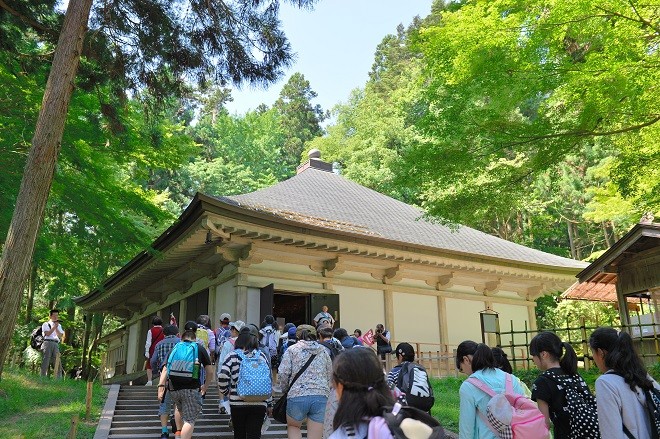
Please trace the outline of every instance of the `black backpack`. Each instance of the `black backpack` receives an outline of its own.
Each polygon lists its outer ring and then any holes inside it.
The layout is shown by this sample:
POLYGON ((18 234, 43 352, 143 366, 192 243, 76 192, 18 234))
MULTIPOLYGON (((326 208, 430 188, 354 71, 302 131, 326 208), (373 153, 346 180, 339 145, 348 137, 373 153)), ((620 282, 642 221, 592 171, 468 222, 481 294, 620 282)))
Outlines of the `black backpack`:
MULTIPOLYGON (((428 439, 444 439, 447 437, 439 421, 427 413, 414 407, 406 406, 402 406, 398 403, 391 407, 385 407, 381 416, 390 432, 377 431, 379 438, 390 438, 390 434, 393 439, 408 439, 404 431, 401 427, 402 421, 407 418, 415 423, 420 423, 430 427, 432 431, 428 439)), ((373 421, 378 418, 374 418, 370 423, 370 428, 373 421)))
POLYGON ((564 406, 564 410, 569 413, 571 437, 587 439, 601 439, 597 415, 596 400, 595 396, 590 392, 585 382, 578 374, 571 376, 557 373, 551 370, 546 370, 542 375, 554 382, 560 390, 563 390, 565 402, 564 406))
POLYGON ((33 349, 38 350, 40 350, 43 344, 44 338, 42 330, 42 326, 40 325, 32 331, 30 339, 30 345, 33 349))
POLYGON ((423 366, 417 363, 405 362, 400 369, 397 380, 397 386, 402 392, 406 394, 406 400, 408 405, 419 409, 425 412, 430 411, 433 406, 435 401, 432 387, 427 372, 423 366))
POLYGON ((334 342, 333 342, 331 338, 330 340, 326 340, 321 343, 321 344, 329 349, 329 353, 331 360, 335 360, 334 359, 340 352, 340 351, 334 342))
POLYGON ((650 418, 651 424, 651 435, 652 439, 660 439, 660 392, 654 387, 649 390, 645 390, 644 393, 646 397, 646 408, 650 418))

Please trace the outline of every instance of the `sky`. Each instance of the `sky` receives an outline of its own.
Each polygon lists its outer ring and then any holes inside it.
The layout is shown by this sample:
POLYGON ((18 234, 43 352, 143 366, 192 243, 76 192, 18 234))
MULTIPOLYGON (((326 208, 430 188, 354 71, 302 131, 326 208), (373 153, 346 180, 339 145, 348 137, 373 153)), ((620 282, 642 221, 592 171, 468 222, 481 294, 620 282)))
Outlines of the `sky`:
POLYGON ((283 2, 280 12, 283 29, 296 55, 294 63, 284 73, 280 81, 270 85, 267 90, 244 87, 240 90, 234 89, 232 93, 234 101, 227 104, 230 113, 243 114, 263 103, 270 106, 275 102, 282 87, 293 73, 302 73, 318 96, 312 103, 329 110, 336 104, 347 101, 352 89, 365 85, 374 59, 374 54, 377 46, 387 34, 395 34, 397 25, 402 23, 406 28, 415 16, 425 17, 430 13, 432 0, 321 0, 313 10, 297 9, 283 2))

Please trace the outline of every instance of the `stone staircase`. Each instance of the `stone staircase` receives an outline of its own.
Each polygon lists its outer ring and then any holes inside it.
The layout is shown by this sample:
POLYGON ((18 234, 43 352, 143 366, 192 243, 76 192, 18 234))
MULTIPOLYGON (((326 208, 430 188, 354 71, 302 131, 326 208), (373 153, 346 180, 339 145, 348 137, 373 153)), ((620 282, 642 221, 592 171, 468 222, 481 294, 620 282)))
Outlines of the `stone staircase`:
MULTIPOLYGON (((122 385, 116 396, 116 403, 112 412, 107 406, 104 415, 111 419, 106 424, 104 429, 101 422, 94 438, 123 439, 139 439, 143 438, 156 439, 160 436, 160 422, 157 414, 159 405, 157 399, 157 386, 134 386, 122 385), (102 431, 107 429, 107 433, 102 431)), ((233 431, 228 427, 229 415, 219 415, 218 410, 218 403, 219 399, 217 387, 213 386, 209 389, 204 401, 203 412, 196 421, 193 438, 233 438, 233 431)), ((286 425, 271 419, 271 425, 262 437, 266 439, 279 439, 287 438, 286 425)), ((305 433, 303 428, 303 437, 306 437, 305 433)), ((174 438, 173 432, 169 437, 174 438)), ((280 397, 276 394, 275 399, 280 397)))

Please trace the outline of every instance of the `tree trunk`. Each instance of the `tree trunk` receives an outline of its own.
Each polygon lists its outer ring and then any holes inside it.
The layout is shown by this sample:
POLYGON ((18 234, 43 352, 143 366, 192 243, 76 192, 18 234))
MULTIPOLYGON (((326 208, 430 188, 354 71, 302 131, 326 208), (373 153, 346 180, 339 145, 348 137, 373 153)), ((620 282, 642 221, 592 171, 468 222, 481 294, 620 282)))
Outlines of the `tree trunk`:
POLYGON ((611 236, 607 223, 604 221, 602 223, 601 221, 602 230, 604 235, 607 248, 610 248, 614 243, 611 236))
POLYGON ((34 302, 34 293, 37 275, 37 269, 34 263, 32 263, 30 275, 28 280, 28 284, 26 306, 26 312, 25 323, 31 323, 32 319, 32 314, 34 302))
POLYGON ((81 358, 81 363, 82 373, 83 377, 87 378, 89 374, 88 367, 88 355, 89 341, 91 332, 92 314, 86 313, 83 314, 84 324, 84 331, 82 339, 81 358))
MULTIPOLYGON (((55 52, 42 103, 11 222, 8 231, 0 261, 0 301, 3 305, 0 309, 0 320, 7 329, 15 326, 20 306, 20 301, 27 276, 28 276, 37 236, 41 224, 53 177, 75 80, 90 12, 92 0, 70 0, 55 52)), ((12 331, 0 331, 0 380, 2 376, 4 362, 10 346, 12 331)))
POLYGON ((64 329, 64 340, 69 346, 77 347, 74 337, 75 337, 75 331, 74 333, 73 323, 75 320, 75 306, 66 307, 67 321, 71 323, 64 329))
POLYGON ((567 220, 567 229, 568 233, 571 256, 573 259, 577 259, 577 253, 575 243, 574 231, 572 223, 570 220, 567 220))

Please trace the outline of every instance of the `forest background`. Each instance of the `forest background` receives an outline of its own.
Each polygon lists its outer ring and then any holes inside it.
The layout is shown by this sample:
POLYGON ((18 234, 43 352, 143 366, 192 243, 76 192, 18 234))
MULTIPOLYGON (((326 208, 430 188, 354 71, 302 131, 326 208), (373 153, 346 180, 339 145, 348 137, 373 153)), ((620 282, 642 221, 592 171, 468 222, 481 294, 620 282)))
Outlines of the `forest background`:
MULTIPOLYGON (((35 358, 25 351, 31 329, 47 318, 47 309, 59 306, 65 329, 64 367, 98 365, 99 338, 121 324, 107 315, 83 315, 71 300, 90 291, 149 244, 175 220, 197 191, 213 195, 228 195, 254 191, 291 177, 309 149, 317 147, 344 177, 425 210, 432 219, 454 226, 460 223, 536 249, 587 261, 608 248, 647 212, 660 214, 660 7, 637 1, 594 0, 491 0, 483 1, 435 2, 431 14, 396 29, 377 46, 368 81, 332 110, 314 105, 314 88, 301 73, 292 74, 273 106, 262 105, 246 114, 230 114, 225 106, 233 97, 222 81, 185 81, 176 93, 112 80, 112 74, 99 69, 93 52, 83 54, 56 169, 7 361, 16 365, 35 358)), ((50 30, 60 28, 63 14, 51 3, 24 1, 0 2, 0 234, 7 235, 51 62, 54 44, 50 30)), ((576 315, 572 309, 614 317, 603 305, 557 303, 546 300, 539 310, 542 324, 551 324, 555 314, 576 315)))

